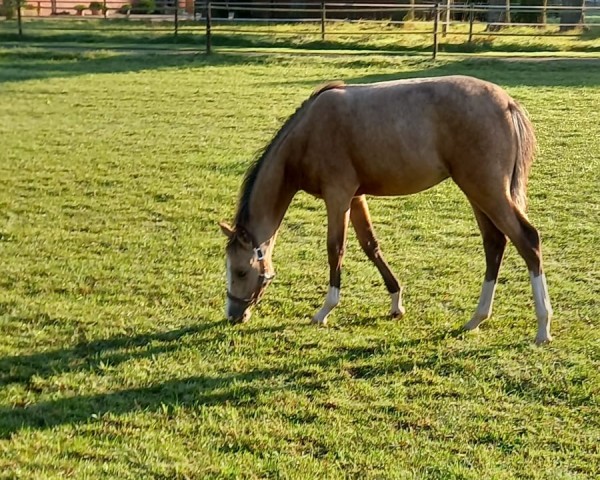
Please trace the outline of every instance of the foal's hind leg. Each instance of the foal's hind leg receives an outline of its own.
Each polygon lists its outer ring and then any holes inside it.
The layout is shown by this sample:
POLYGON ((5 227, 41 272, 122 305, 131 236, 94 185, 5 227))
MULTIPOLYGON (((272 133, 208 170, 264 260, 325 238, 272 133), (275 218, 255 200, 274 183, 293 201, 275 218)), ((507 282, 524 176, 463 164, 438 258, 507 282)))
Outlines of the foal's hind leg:
POLYGON ((531 282, 538 325, 536 343, 541 344, 551 341, 550 329, 552 313, 545 276, 543 271, 540 235, 509 197, 503 201, 499 200, 494 203, 488 201, 481 206, 488 216, 500 230, 508 236, 526 262, 529 271, 531 282))
POLYGON ((391 297, 391 309, 390 313, 392 317, 398 317, 404 315, 405 310, 402 304, 402 290, 395 276, 391 271, 380 250, 378 242, 375 236, 365 196, 354 197, 351 204, 350 218, 356 232, 360 245, 367 256, 375 265, 382 276, 387 289, 391 297))
POLYGON ((474 314, 470 321, 462 327, 466 330, 475 330, 480 324, 491 316, 493 303, 497 280, 507 241, 506 237, 476 205, 472 204, 473 210, 482 235, 486 259, 486 271, 478 305, 474 314))

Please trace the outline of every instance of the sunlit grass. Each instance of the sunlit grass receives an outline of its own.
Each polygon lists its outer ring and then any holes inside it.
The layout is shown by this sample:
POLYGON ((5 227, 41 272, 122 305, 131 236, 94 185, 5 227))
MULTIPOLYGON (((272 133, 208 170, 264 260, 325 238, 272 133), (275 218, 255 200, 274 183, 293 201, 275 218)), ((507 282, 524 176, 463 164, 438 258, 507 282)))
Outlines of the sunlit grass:
POLYGON ((441 60, 376 56, 118 55, 106 52, 81 54, 17 49, 0 51, 0 472, 9 478, 468 478, 596 478, 600 473, 600 337, 598 330, 600 284, 598 174, 600 170, 600 69, 595 61, 539 61, 441 60), (476 336, 454 333, 474 309, 485 266, 479 236, 466 200, 450 182, 409 198, 371 199, 372 216, 388 260, 406 286, 406 319, 389 321, 386 289, 351 235, 343 279, 343 299, 326 329, 308 323, 326 293, 325 211, 322 203, 304 194, 297 196, 285 219, 274 257, 278 275, 249 324, 235 327, 223 322, 224 282, 223 239, 215 222, 232 217, 241 177, 253 157, 310 91, 327 78, 358 82, 455 73, 475 75, 499 83, 527 107, 538 132, 540 151, 530 181, 530 219, 542 232, 548 281, 555 312, 555 343, 541 349, 531 346, 536 328, 528 276, 523 262, 510 247, 501 275, 494 317, 476 336))

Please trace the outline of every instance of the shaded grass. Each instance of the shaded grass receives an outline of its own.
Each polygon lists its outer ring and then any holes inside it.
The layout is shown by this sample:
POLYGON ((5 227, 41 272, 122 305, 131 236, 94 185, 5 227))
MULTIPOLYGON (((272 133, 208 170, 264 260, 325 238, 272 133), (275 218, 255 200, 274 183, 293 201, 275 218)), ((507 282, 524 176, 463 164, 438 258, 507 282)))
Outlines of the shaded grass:
POLYGON ((0 471, 9 477, 58 478, 265 478, 593 478, 599 475, 600 339, 597 328, 600 268, 598 257, 598 139, 600 72, 595 61, 430 60, 380 56, 213 56, 54 52, 0 49, 0 341, 0 471), (321 202, 299 194, 286 217, 274 256, 278 276, 249 325, 233 327, 222 321, 224 290, 223 245, 216 221, 233 216, 237 189, 249 160, 316 84, 333 77, 358 82, 452 73, 471 74, 500 83, 529 109, 541 144, 530 182, 530 217, 543 233, 547 274, 555 311, 555 343, 541 350, 530 345, 536 328, 527 274, 521 258, 510 248, 501 276, 494 318, 476 336, 455 333, 475 306, 484 265, 479 236, 465 199, 450 182, 419 195, 398 199, 372 199, 371 210, 385 253, 406 287, 407 317, 397 322, 386 319, 387 296, 374 267, 366 263, 352 235, 344 273, 343 301, 325 330, 307 324, 326 293, 325 214, 321 202))

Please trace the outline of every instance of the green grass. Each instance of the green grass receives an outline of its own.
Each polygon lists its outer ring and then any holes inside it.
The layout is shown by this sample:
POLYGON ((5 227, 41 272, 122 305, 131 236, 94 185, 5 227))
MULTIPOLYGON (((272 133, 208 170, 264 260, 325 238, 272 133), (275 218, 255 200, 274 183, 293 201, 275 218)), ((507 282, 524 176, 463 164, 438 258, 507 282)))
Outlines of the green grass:
MULTIPOLYGON (((214 47, 315 49, 324 50, 371 50, 403 52, 430 52, 433 44, 433 23, 424 21, 406 22, 402 25, 381 21, 327 22, 326 27, 326 38, 321 40, 319 23, 286 24, 278 23, 224 23, 216 20, 213 29, 212 43, 214 47)), ((48 19, 42 20, 32 18, 23 23, 24 38, 18 39, 16 22, 0 22, 0 41, 11 42, 71 44, 112 47, 141 46, 170 49, 186 47, 205 49, 205 27, 201 22, 181 22, 177 38, 173 35, 174 27, 172 22, 129 21, 121 19, 103 20, 48 19)), ((486 32, 486 23, 476 22, 473 29, 473 42, 468 42, 468 23, 458 23, 451 26, 448 35, 439 34, 440 51, 468 53, 487 52, 543 52, 560 55, 566 52, 597 55, 600 50, 600 27, 596 25, 589 26, 589 30, 578 29, 567 33, 573 36, 561 36, 557 25, 550 25, 546 28, 512 27, 493 34, 486 32)))
POLYGON ((0 478, 514 478, 582 479, 600 476, 599 197, 600 68, 597 61, 518 61, 449 59, 435 63, 419 57, 361 56, 118 55, 106 52, 58 53, 32 49, 0 50, 0 439, 0 478), (278 276, 249 324, 233 327, 224 322, 224 241, 215 222, 232 217, 241 178, 255 151, 267 142, 287 115, 323 80, 338 78, 351 82, 455 73, 472 74, 499 83, 528 108, 538 132, 540 150, 530 181, 530 219, 542 232, 548 282, 555 312, 554 343, 539 349, 532 345, 536 327, 527 271, 511 246, 501 274, 494 317, 476 335, 455 333, 475 308, 484 269, 480 239, 466 201, 450 181, 414 197, 371 200, 372 217, 390 263, 406 286, 407 317, 397 321, 387 319, 388 298, 381 281, 351 235, 343 279, 342 302, 325 329, 309 325, 310 317, 321 304, 327 288, 324 206, 307 195, 298 195, 286 217, 274 256, 278 276))

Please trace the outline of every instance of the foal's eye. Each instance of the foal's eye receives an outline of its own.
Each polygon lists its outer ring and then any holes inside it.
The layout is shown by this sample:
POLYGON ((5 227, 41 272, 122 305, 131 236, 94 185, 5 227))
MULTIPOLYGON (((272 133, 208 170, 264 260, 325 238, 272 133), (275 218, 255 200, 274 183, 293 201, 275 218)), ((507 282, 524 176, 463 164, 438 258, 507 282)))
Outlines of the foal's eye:
POLYGON ((246 271, 242 271, 240 270, 236 272, 236 275, 241 278, 244 278, 247 274, 247 272, 246 271))

